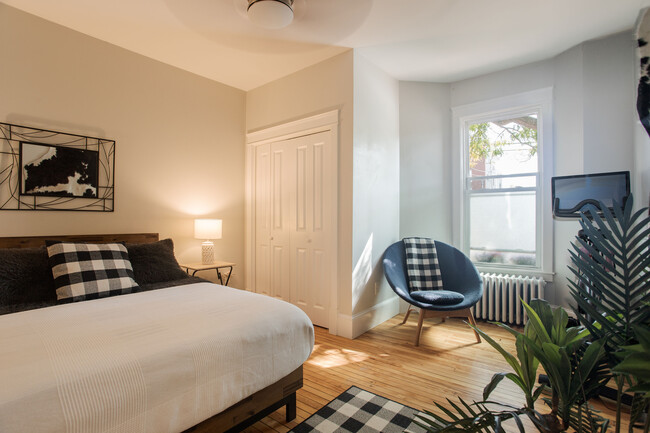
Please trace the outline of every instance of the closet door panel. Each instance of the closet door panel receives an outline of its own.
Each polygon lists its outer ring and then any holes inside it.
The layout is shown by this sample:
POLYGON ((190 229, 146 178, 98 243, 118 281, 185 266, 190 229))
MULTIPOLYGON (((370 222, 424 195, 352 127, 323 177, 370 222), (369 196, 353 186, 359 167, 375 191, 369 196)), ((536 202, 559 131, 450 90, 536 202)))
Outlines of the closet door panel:
POLYGON ((325 154, 326 150, 324 139, 328 135, 321 133, 298 138, 294 140, 296 163, 295 169, 296 189, 295 199, 292 203, 292 213, 296 218, 291 240, 293 257, 301 256, 300 265, 292 268, 292 293, 295 303, 305 311, 315 325, 327 327, 328 321, 328 312, 332 273, 325 267, 329 267, 328 239, 325 238, 326 224, 323 216, 324 210, 328 205, 324 191, 325 154))
POLYGON ((271 213, 271 236, 270 243, 272 247, 271 292, 274 297, 291 302, 291 288, 290 284, 291 268, 291 254, 290 243, 292 224, 290 203, 294 194, 294 187, 292 181, 291 171, 295 164, 291 149, 291 144, 285 141, 271 144, 271 213))
POLYGON ((271 246, 270 242, 271 236, 271 207, 270 172, 271 168, 270 151, 270 144, 256 146, 255 153, 255 200, 254 204, 255 218, 255 266, 253 275, 255 279, 255 289, 257 293, 260 293, 271 296, 270 276, 271 272, 270 266, 271 262, 271 246))

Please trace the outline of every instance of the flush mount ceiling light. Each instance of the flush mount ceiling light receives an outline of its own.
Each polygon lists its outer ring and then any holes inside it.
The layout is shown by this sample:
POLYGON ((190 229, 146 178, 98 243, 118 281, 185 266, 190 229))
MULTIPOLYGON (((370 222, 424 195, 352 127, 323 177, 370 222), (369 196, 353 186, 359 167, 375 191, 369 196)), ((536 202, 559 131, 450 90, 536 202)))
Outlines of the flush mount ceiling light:
POLYGON ((294 15, 292 7, 295 0, 248 0, 248 6, 247 13, 250 20, 258 26, 268 29, 279 29, 287 26, 292 22, 294 15))

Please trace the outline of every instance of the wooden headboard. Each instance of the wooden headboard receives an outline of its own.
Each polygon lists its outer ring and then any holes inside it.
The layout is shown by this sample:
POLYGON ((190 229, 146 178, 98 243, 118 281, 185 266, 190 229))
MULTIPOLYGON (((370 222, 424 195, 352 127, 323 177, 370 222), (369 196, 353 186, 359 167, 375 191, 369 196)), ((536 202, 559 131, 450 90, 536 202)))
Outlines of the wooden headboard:
POLYGON ((129 234, 103 234, 81 235, 62 235, 40 236, 12 237, 0 237, 0 248, 24 248, 45 246, 45 240, 55 240, 71 242, 106 243, 115 242, 138 243, 149 243, 159 241, 159 233, 131 233, 129 234))

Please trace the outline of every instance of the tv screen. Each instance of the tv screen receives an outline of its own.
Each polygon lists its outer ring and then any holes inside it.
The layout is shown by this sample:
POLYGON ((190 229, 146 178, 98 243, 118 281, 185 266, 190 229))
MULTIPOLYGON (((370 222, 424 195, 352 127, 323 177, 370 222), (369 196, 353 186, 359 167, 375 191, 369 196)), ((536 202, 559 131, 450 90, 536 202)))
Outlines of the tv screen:
POLYGON ((552 189, 553 211, 554 216, 561 217, 578 218, 581 210, 588 204, 592 204, 600 210, 600 202, 604 203, 608 208, 612 209, 615 201, 620 207, 624 205, 630 193, 630 171, 601 173, 552 177, 552 189))

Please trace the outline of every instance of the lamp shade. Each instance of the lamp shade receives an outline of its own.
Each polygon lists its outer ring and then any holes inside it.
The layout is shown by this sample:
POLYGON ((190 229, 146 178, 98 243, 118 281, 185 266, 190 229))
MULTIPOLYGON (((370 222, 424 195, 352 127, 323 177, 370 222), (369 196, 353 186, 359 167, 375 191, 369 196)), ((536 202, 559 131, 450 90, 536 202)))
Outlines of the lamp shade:
POLYGON ((212 239, 222 239, 222 219, 195 219, 194 232, 194 237, 197 239, 211 240, 212 239))
POLYGON ((267 29, 279 29, 285 27, 291 23, 294 16, 292 6, 293 0, 249 0, 248 12, 248 17, 254 24, 267 29))

